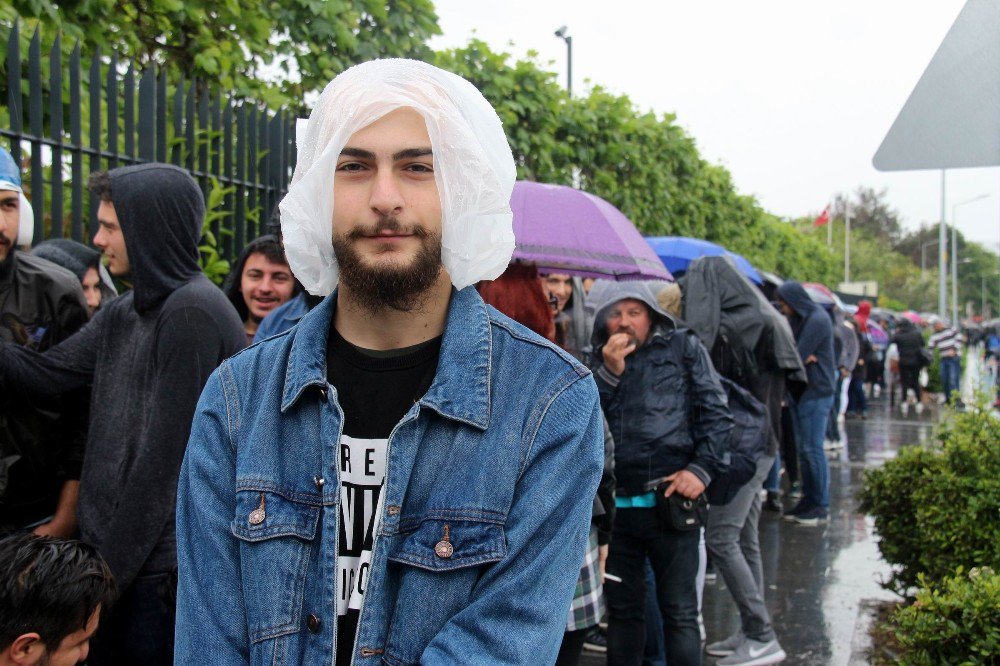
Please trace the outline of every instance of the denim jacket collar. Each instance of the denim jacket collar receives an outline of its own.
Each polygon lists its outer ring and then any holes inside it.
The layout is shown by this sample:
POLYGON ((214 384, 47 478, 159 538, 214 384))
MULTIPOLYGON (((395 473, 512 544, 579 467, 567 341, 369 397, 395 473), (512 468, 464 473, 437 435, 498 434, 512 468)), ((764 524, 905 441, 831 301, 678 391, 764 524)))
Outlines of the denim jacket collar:
MULTIPOLYGON (((443 416, 485 430, 490 420, 490 394, 491 348, 490 319, 486 306, 472 286, 452 294, 435 379, 419 404, 434 410, 443 416)), ((301 319, 294 332, 286 370, 281 409, 284 413, 293 406, 308 386, 326 387, 326 344, 336 297, 336 291, 301 319)))

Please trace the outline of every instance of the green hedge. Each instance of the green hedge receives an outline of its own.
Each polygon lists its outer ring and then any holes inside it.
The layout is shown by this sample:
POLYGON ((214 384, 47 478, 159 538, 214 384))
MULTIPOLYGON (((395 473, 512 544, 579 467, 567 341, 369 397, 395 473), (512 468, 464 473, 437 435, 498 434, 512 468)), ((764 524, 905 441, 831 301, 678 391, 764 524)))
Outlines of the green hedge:
POLYGON ((892 616, 893 632, 902 652, 898 663, 908 666, 966 665, 975 666, 1000 663, 1000 575, 990 567, 972 568, 966 575, 960 568, 956 575, 947 578, 935 587, 926 587, 917 593, 915 602, 900 609, 892 616))
POLYGON ((951 413, 936 433, 937 444, 930 448, 909 447, 901 450, 899 456, 879 468, 866 472, 860 496, 862 510, 874 516, 882 557, 894 566, 894 573, 887 585, 903 595, 919 583, 918 578, 922 573, 926 582, 934 584, 953 574, 958 567, 990 566, 1000 570, 1000 420, 994 416, 985 401, 981 400, 961 413, 951 413))

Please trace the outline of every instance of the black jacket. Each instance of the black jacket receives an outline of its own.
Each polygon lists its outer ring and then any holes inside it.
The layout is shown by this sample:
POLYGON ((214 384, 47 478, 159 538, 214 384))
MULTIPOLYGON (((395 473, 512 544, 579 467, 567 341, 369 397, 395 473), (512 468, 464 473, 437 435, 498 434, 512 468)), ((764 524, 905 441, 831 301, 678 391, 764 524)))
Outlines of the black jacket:
POLYGON ((641 281, 597 284, 591 294, 596 314, 593 341, 596 383, 615 444, 615 474, 619 494, 628 496, 646 493, 645 483, 684 469, 694 472, 707 485, 724 468, 723 457, 733 423, 725 393, 713 368, 707 352, 696 336, 686 329, 678 328, 672 319, 661 310, 650 287, 641 281), (604 309, 628 297, 643 301, 653 314, 654 326, 646 343, 626 357, 626 370, 619 378, 611 374, 602 364, 602 348, 608 337, 604 309))
POLYGON ((900 366, 917 367, 921 366, 921 351, 925 346, 925 341, 919 330, 909 320, 903 319, 899 323, 897 331, 891 340, 890 344, 895 344, 899 353, 899 362, 900 366))
POLYGON ((204 213, 204 196, 186 171, 166 164, 148 164, 111 170, 112 200, 124 235, 134 289, 100 310, 78 334, 43 354, 3 346, 0 350, 0 388, 44 395, 93 383, 91 420, 81 482, 78 516, 82 539, 96 546, 109 564, 121 591, 127 588, 139 572, 165 572, 176 568, 175 505, 177 479, 198 398, 208 376, 223 360, 246 345, 241 321, 223 293, 204 276, 198 264, 198 245, 204 213))
MULTIPOLYGON (((88 393, 84 388, 53 397, 41 398, 10 390, 0 390, 0 529, 22 527, 52 515, 64 481, 79 479, 86 438, 88 393)), ((88 311, 79 282, 72 273, 46 260, 12 249, 0 266, 0 341, 36 351, 44 351, 71 336, 87 321, 88 311)))
POLYGON ((814 303, 801 285, 793 281, 789 281, 777 288, 776 295, 795 311, 795 315, 790 323, 802 361, 806 368, 808 380, 808 387, 802 395, 801 400, 816 399, 833 395, 835 390, 837 367, 837 358, 834 351, 834 327, 830 315, 820 306, 814 303), (806 364, 805 360, 813 355, 817 360, 806 364))

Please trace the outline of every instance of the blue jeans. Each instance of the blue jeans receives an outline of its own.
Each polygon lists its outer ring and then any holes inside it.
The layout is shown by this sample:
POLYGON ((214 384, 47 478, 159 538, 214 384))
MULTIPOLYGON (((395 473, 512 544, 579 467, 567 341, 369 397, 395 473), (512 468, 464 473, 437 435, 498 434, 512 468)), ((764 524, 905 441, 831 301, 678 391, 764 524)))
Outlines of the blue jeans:
POLYGON ((866 397, 864 393, 864 378, 849 378, 849 394, 848 411, 860 414, 865 415, 867 408, 867 404, 866 397))
POLYGON ((949 357, 941 357, 940 362, 940 372, 942 387, 946 398, 950 403, 953 392, 960 392, 960 380, 961 370, 960 357, 957 355, 949 357))
POLYGON ((799 448, 803 489, 803 506, 820 507, 827 510, 829 503, 829 474, 828 463, 823 447, 826 428, 834 395, 803 400, 796 405, 794 418, 796 441, 799 448))
POLYGON ((609 666, 639 666, 643 660, 646 637, 645 617, 646 605, 646 561, 651 564, 656 583, 657 599, 663 624, 663 636, 667 664, 674 666, 701 665, 701 652, 696 581, 699 563, 700 530, 680 532, 661 526, 656 509, 630 508, 618 510, 614 524, 607 568, 608 573, 621 577, 622 583, 610 581, 604 586, 609 612, 607 662, 609 666))

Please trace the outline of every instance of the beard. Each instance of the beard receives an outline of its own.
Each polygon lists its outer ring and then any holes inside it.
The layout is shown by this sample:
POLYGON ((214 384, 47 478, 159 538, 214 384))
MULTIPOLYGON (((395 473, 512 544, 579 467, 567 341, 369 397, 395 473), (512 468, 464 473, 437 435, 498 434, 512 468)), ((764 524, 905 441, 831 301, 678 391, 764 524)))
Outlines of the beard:
POLYGON ((384 216, 372 227, 356 228, 342 236, 335 233, 333 237, 333 247, 340 274, 340 279, 350 292, 350 298, 366 311, 373 313, 388 309, 409 313, 422 305, 426 293, 436 282, 441 270, 441 236, 418 225, 406 228, 393 217, 384 216), (356 242, 363 237, 375 235, 383 231, 413 234, 419 241, 420 247, 408 265, 370 265, 356 249, 356 242))

